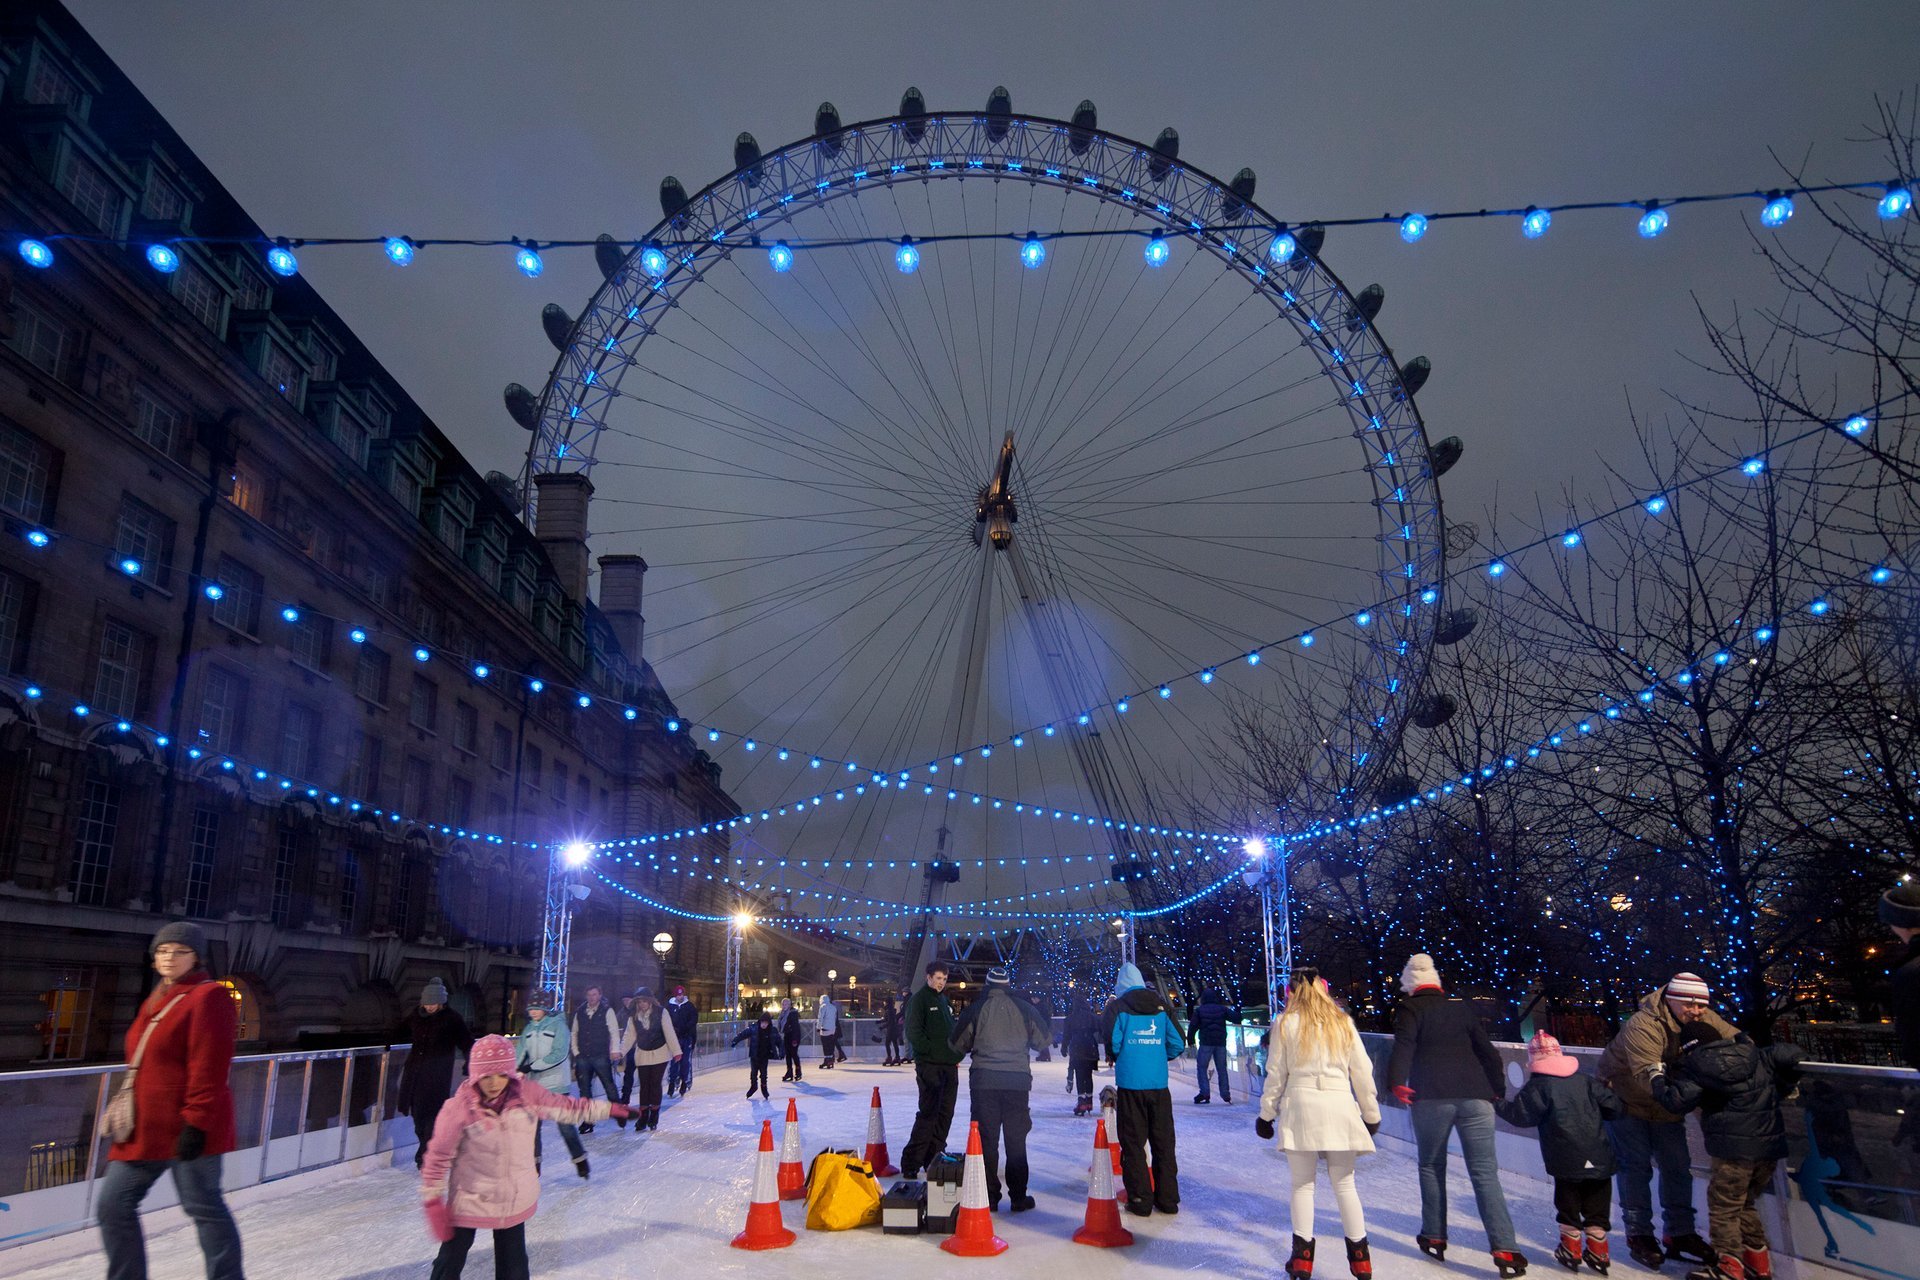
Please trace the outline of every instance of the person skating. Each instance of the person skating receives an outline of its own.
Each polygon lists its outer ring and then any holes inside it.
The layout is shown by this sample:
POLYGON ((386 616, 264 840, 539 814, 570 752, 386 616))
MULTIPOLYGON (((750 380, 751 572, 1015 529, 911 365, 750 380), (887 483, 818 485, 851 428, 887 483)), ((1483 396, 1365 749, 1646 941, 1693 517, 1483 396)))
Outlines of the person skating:
POLYGON ((1099 1059, 1099 1021, 1097 1013, 1083 997, 1072 1000, 1064 1023, 1061 1040, 1063 1053, 1068 1063, 1069 1090, 1077 1093, 1074 1116, 1085 1116, 1093 1111, 1093 1074, 1099 1059))
POLYGON ((397 1110, 411 1118, 416 1137, 415 1166, 424 1162, 426 1144, 431 1137, 438 1110, 454 1089, 453 1072, 458 1054, 468 1051, 474 1038, 460 1014, 448 1007, 448 991, 438 977, 430 979, 423 987, 420 1005, 409 1017, 398 1033, 410 1046, 399 1077, 397 1110))
MULTIPOLYGON (((604 1000, 601 988, 592 985, 586 989, 584 1002, 576 1009, 569 1027, 576 1080, 581 1098, 592 1098, 594 1081, 600 1081, 607 1101, 614 1101, 617 1096, 612 1073, 616 1057, 620 1055, 623 1033, 619 1016, 611 1004, 604 1000)), ((592 1133, 593 1121, 579 1125, 581 1133, 592 1133)), ((616 1121, 624 1129, 626 1121, 624 1112, 616 1121)))
MULTIPOLYGON (((619 1101, 631 1104, 636 1068, 633 1054, 630 1050, 623 1054, 615 1065, 615 1069, 619 1076, 620 1088, 619 1101)), ((620 998, 617 1009, 619 1031, 613 1041, 616 1045, 624 1042, 626 1030, 631 1016, 633 998, 629 995, 620 998)))
POLYGON ((673 996, 667 1001, 667 1008, 682 1055, 670 1065, 667 1080, 667 1097, 683 1096, 690 1091, 692 1078, 692 1064, 698 1031, 699 1011, 686 995, 684 986, 675 986, 673 996))
POLYGON ((636 1132, 658 1129, 661 1106, 663 1079, 670 1063, 684 1056, 672 1022, 649 988, 640 987, 633 994, 633 1007, 621 1051, 633 1052, 636 1068, 636 1096, 632 1108, 636 1132))
POLYGON ((209 950, 203 929, 189 922, 172 922, 157 931, 148 948, 159 983, 141 1004, 124 1040, 128 1062, 135 1067, 133 1133, 110 1147, 108 1164, 98 1192, 96 1214, 109 1280, 144 1280, 148 1267, 138 1206, 161 1174, 171 1172, 182 1210, 194 1224, 208 1280, 242 1280, 242 1242, 221 1190, 223 1156, 237 1146, 233 1101, 228 1081, 237 1030, 237 1009, 228 989, 212 980, 204 964, 209 950))
POLYGON ((1593 1076, 1579 1073, 1577 1060, 1563 1052, 1558 1039, 1542 1031, 1528 1042, 1529 1079, 1513 1098, 1494 1104, 1499 1117, 1517 1128, 1538 1127, 1543 1166, 1554 1182, 1554 1201, 1560 1238, 1554 1258, 1572 1271, 1584 1264, 1597 1273, 1607 1274, 1610 1263, 1609 1240, 1612 1178, 1617 1165, 1604 1123, 1621 1115, 1624 1107, 1616 1095, 1593 1076))
POLYGON ((1771 1185, 1777 1163, 1788 1154, 1781 1102, 1797 1085, 1803 1053, 1791 1044, 1758 1048, 1743 1032, 1725 1038, 1713 1024, 1697 1019, 1680 1027, 1680 1058, 1671 1065, 1659 1060, 1648 1068, 1648 1091, 1662 1107, 1678 1116, 1699 1107, 1704 1141, 1711 1163, 1708 1197, 1710 1243, 1716 1257, 1687 1274, 1687 1280, 1738 1280, 1772 1276, 1769 1243, 1754 1202, 1771 1185))
POLYGON ((1115 1055, 1117 1123, 1128 1212, 1145 1217, 1155 1210, 1174 1215, 1180 1210, 1174 1120, 1168 1081, 1168 1062, 1184 1053, 1185 1041, 1159 994, 1148 988, 1136 964, 1122 964, 1115 986, 1117 1004, 1109 1043, 1115 1055), (1148 1148, 1151 1152, 1151 1182, 1148 1169, 1148 1148))
POLYGON ((881 1026, 885 1047, 884 1066, 898 1066, 904 1061, 903 1046, 904 1006, 898 996, 886 998, 882 1003, 881 1026))
POLYGON ((493 1231, 496 1280, 523 1280, 530 1275, 524 1225, 537 1211, 539 1180, 535 1151, 537 1130, 542 1119, 565 1124, 621 1117, 628 1108, 616 1101, 566 1098, 515 1074, 516 1049, 506 1037, 490 1034, 473 1043, 468 1062, 468 1078, 440 1111, 421 1172, 421 1199, 430 1232, 442 1244, 432 1268, 431 1280, 458 1280, 478 1229, 493 1231))
POLYGON ((988 971, 986 991, 962 1013, 949 1037, 949 1046, 960 1055, 971 1054, 969 1077, 971 1118, 977 1123, 983 1152, 990 1209, 998 1211, 1003 1181, 998 1159, 1003 1140, 1006 1154, 1004 1183, 1013 1213, 1035 1208, 1035 1199, 1028 1193, 1029 1167, 1025 1140, 1032 1127, 1030 1096, 1032 1084, 1031 1053, 1048 1047, 1050 1024, 1032 1004, 1011 992, 1009 972, 999 966, 988 971))
POLYGON ((836 1043, 839 1027, 839 1009, 830 993, 821 997, 817 1013, 816 1025, 823 1052, 822 1069, 832 1069, 837 1063, 836 1043))
POLYGON ((947 962, 935 959, 925 966, 925 984, 915 990, 907 1005, 905 1035, 914 1055, 918 1102, 911 1133, 901 1157, 902 1178, 911 1180, 945 1150, 957 1098, 959 1054, 948 1043, 955 1024, 951 1006, 944 994, 949 975, 947 962))
POLYGON ((739 1032, 730 1043, 736 1045, 744 1041, 748 1044, 750 1079, 746 1097, 750 1099, 757 1089, 763 1098, 769 1097, 767 1080, 770 1060, 781 1052, 781 1041, 771 1013, 763 1009, 755 1022, 739 1032))
MULTIPOLYGON (((523 1076, 556 1093, 563 1093, 569 1082, 570 1039, 566 1026, 557 1018, 550 1016, 549 999, 536 991, 528 996, 525 1007, 527 1020, 519 1038, 517 1068, 523 1076)), ((589 1177, 590 1167, 577 1127, 569 1122, 559 1122, 557 1127, 577 1173, 583 1180, 589 1177)), ((536 1123, 534 1142, 535 1170, 539 1173, 542 1157, 542 1126, 536 1123)))
POLYGON ((1892 999, 1891 1004, 1897 1044, 1901 1059, 1908 1067, 1920 1070, 1920 884, 1905 883, 1883 892, 1878 907, 1878 918, 1892 930, 1903 949, 1891 978, 1892 999))
POLYGON ((1397 1013, 1389 1076, 1391 1090, 1410 1110, 1417 1143, 1422 1211, 1416 1245, 1431 1257, 1444 1258, 1447 1227, 1446 1172, 1449 1134, 1457 1132, 1478 1209, 1497 1270, 1503 1278, 1525 1274, 1528 1260, 1520 1252, 1497 1172, 1493 1103, 1505 1093, 1502 1065, 1480 1021, 1465 1002, 1447 997, 1431 957, 1421 952, 1409 958, 1399 978, 1405 997, 1397 1013))
POLYGON ((801 1020, 791 998, 783 998, 781 1002, 781 1013, 777 1023, 781 1036, 781 1044, 786 1066, 783 1082, 798 1082, 803 1078, 799 1055, 802 1038, 801 1020))
POLYGON ((1208 988, 1203 993, 1201 1002, 1193 1008, 1188 1033, 1189 1043, 1198 1047, 1196 1067, 1198 1091, 1194 1099, 1195 1104, 1206 1104, 1210 1102, 1209 1064, 1217 1077, 1223 1104, 1232 1102, 1226 1050, 1228 1024, 1240 1025, 1241 1009, 1226 1004, 1218 989, 1208 988))
POLYGON ((1372 1277, 1370 1246, 1355 1178, 1357 1157, 1374 1152, 1380 1114, 1370 1060, 1353 1021, 1334 1000, 1317 970, 1305 969, 1293 975, 1284 1012, 1278 1024, 1255 1127, 1262 1140, 1279 1135, 1290 1166, 1292 1251, 1285 1273, 1296 1280, 1311 1276, 1315 1257, 1315 1183, 1319 1166, 1324 1160, 1341 1219, 1349 1268, 1353 1277, 1372 1277))
POLYGON ((1732 1037, 1734 1029, 1710 1009, 1710 985, 1692 972, 1682 972, 1645 997, 1602 1054, 1595 1074, 1620 1098, 1625 1111, 1607 1126, 1616 1153, 1618 1202, 1629 1252, 1640 1265, 1658 1269, 1669 1255, 1702 1264, 1713 1261, 1712 1246, 1697 1233, 1692 1187, 1693 1182, 1684 1121, 1653 1099, 1648 1082, 1654 1063, 1674 1064, 1680 1055, 1680 1028, 1685 1022, 1699 1020, 1713 1025, 1722 1037, 1732 1037), (1664 1236, 1654 1235, 1653 1178, 1657 1167, 1664 1236))

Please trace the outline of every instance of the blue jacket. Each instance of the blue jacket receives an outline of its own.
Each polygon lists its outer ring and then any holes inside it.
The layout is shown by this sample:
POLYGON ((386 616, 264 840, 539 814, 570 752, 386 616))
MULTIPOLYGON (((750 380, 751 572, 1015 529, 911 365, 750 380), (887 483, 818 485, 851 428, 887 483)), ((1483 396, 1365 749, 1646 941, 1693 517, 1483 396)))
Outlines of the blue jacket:
POLYGON ((570 1038, 567 1026, 562 1019, 550 1012, 538 1022, 529 1019, 519 1038, 518 1055, 520 1069, 526 1076, 550 1090, 564 1091, 569 1083, 570 1038))
POLYGON ((1143 986, 1126 991, 1119 999, 1119 1009, 1114 1020, 1111 1045, 1116 1056, 1116 1077, 1118 1088, 1128 1090, 1154 1090, 1168 1088, 1169 1079, 1167 1063, 1185 1052, 1184 1040, 1157 993, 1143 986))

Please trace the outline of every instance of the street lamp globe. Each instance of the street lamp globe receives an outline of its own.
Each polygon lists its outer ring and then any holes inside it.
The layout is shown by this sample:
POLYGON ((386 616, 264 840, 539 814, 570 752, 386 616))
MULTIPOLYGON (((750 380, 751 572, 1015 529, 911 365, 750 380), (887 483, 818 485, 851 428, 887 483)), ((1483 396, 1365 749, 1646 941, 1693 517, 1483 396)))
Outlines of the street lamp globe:
POLYGON ((782 965, 783 972, 789 975, 793 974, 796 968, 796 964, 794 960, 788 959, 782 965))
POLYGON ((651 945, 656 955, 663 959, 670 953, 676 943, 670 932, 660 931, 653 937, 651 945))
POLYGON ((829 969, 827 973, 830 982, 837 980, 837 969, 829 969))

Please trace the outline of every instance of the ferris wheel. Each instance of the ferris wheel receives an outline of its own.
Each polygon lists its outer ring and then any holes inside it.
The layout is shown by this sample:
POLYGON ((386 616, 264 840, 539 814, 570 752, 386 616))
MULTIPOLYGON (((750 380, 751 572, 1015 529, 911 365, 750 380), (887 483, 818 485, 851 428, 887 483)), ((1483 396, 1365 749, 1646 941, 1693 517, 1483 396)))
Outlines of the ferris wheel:
POLYGON ((1378 796, 1408 722, 1438 723, 1450 706, 1424 690, 1447 554, 1438 479, 1459 456, 1458 440, 1430 442, 1414 400, 1427 364, 1397 360, 1376 325, 1384 292, 1350 289, 1326 264, 1320 227, 1284 225, 1256 204, 1250 169, 1225 182, 1183 161, 1172 129, 1150 145, 1101 130, 1090 102, 1064 121, 1016 114, 1000 89, 982 111, 931 112, 911 89, 894 116, 847 125, 824 103, 808 136, 769 152, 742 133, 730 172, 691 194, 673 177, 660 184, 662 219, 640 242, 599 242, 600 286, 577 316, 550 305, 542 319, 559 356, 540 392, 509 386, 507 408, 530 433, 528 472, 590 475, 599 549, 643 551, 649 563, 647 658, 693 719, 731 729, 711 747, 749 811, 795 808, 792 822, 762 824, 728 882, 777 894, 847 932, 903 937, 942 891, 929 861, 966 873, 944 910, 1093 916, 1141 899, 1157 866, 1207 859, 1194 814, 1230 808, 1218 766, 1236 704, 1272 698, 1277 681, 1328 710, 1326 756, 1378 796), (820 805, 823 757, 885 784, 857 803, 820 805))

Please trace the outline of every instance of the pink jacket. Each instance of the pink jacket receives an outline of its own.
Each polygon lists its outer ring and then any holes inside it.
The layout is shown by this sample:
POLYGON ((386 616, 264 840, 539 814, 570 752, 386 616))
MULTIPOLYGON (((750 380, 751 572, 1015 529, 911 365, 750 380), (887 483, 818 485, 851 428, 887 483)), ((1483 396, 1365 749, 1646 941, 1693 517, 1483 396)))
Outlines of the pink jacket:
POLYGON ((539 1181, 534 1158, 534 1134, 542 1119, 570 1123, 606 1121, 611 1111, 609 1102, 561 1096, 530 1080, 516 1076, 509 1084, 498 1115, 485 1106, 473 1081, 464 1082, 440 1109, 422 1166, 422 1198, 429 1201, 447 1197, 454 1227, 505 1230, 529 1220, 537 1209, 539 1181))

